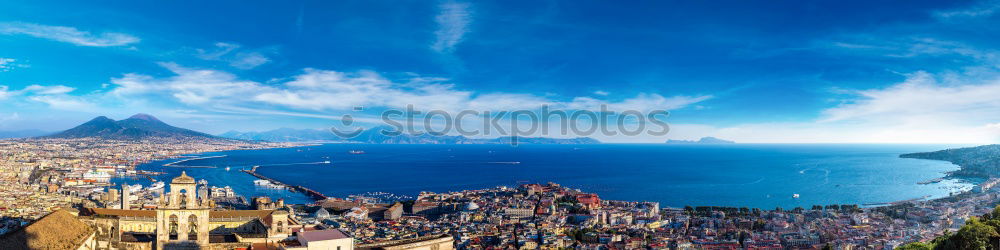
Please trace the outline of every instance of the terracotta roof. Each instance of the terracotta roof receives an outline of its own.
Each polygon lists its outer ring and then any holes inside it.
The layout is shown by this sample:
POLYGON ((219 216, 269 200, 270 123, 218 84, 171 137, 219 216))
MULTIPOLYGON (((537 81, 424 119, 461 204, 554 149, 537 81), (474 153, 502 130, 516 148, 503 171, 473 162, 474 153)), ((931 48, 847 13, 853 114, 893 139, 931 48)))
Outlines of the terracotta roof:
POLYGON ((130 210, 116 209, 94 208, 85 208, 84 211, 81 211, 81 215, 93 215, 114 216, 121 217, 125 216, 132 217, 156 217, 156 210, 130 210))
MULTIPOLYGON (((93 215, 116 216, 120 217, 124 216, 135 217, 156 217, 156 210, 129 210, 115 209, 93 208, 88 208, 81 211, 81 215, 93 215)), ((275 210, 226 210, 222 211, 209 211, 209 218, 227 218, 250 217, 265 218, 272 214, 275 210)))
POLYGON ((94 234, 94 229, 78 219, 68 212, 62 210, 58 210, 47 215, 27 226, 18 230, 11 232, 0 237, 0 249, 76 249, 94 234))
POLYGON ((224 218, 247 217, 255 217, 262 218, 267 217, 272 214, 275 210, 226 210, 222 211, 209 211, 209 218, 224 218))
POLYGON ((297 235, 306 242, 310 242, 319 241, 340 239, 349 238, 346 234, 337 229, 329 229, 325 230, 321 230, 301 232, 297 235))

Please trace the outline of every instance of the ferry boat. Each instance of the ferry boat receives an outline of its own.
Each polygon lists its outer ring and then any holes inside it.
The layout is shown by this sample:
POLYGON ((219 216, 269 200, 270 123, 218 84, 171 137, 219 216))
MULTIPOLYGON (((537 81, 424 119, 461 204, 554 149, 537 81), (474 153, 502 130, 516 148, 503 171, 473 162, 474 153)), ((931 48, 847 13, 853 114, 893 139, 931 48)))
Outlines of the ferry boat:
POLYGON ((367 152, 360 150, 351 150, 347 152, 350 154, 364 154, 367 152))

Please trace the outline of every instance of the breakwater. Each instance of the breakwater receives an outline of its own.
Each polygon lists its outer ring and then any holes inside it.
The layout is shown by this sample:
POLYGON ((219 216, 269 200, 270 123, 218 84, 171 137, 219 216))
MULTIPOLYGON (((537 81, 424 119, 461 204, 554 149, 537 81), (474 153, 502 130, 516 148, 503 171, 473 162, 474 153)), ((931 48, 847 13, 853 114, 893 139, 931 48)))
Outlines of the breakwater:
POLYGON ((168 166, 166 167, 174 166, 178 164, 190 161, 207 159, 220 158, 227 157, 227 155, 223 155, 219 156, 210 156, 191 158, 185 159, 174 162, 163 164, 163 166, 168 166))
POLYGON ((250 170, 239 170, 260 179, 269 181, 277 185, 284 186, 288 188, 293 191, 300 192, 304 194, 317 201, 326 200, 328 197, 319 192, 302 186, 296 185, 289 185, 279 181, 266 176, 260 174, 255 171, 257 167, 256 166, 250 170))

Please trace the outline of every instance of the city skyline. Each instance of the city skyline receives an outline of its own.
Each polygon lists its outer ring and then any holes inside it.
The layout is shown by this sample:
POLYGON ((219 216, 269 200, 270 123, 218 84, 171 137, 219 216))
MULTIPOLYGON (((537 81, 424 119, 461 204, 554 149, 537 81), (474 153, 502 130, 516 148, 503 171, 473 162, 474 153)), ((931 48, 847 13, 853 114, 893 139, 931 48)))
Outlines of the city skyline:
POLYGON ((597 110, 603 104, 618 110, 668 110, 671 133, 665 136, 592 136, 604 142, 655 142, 711 136, 743 142, 996 143, 1000 137, 1000 62, 995 42, 998 1, 912 2, 771 2, 763 4, 736 1, 707 3, 662 2, 621 5, 593 2, 343 2, 249 3, 239 2, 113 3, 101 4, 52 1, 0 2, 0 131, 35 129, 59 132, 101 115, 121 120, 136 113, 149 113, 180 127, 216 134, 228 131, 261 131, 285 127, 318 129, 338 125, 343 115, 350 115, 364 127, 377 126, 380 112, 414 105, 421 110, 533 111, 543 105, 569 110, 597 110))

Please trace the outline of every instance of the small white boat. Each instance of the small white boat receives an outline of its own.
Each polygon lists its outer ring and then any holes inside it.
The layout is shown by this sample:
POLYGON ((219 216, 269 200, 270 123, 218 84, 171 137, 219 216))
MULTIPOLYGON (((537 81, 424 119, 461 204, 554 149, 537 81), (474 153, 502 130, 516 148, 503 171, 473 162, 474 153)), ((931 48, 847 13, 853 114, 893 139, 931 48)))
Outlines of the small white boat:
POLYGON ((227 166, 225 169, 226 171, 230 171, 230 167, 227 166))
POLYGON ((801 197, 800 196, 799 194, 793 194, 793 198, 797 199, 801 197))

